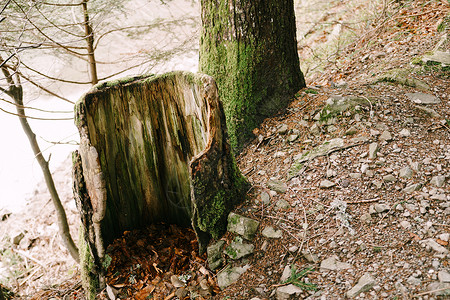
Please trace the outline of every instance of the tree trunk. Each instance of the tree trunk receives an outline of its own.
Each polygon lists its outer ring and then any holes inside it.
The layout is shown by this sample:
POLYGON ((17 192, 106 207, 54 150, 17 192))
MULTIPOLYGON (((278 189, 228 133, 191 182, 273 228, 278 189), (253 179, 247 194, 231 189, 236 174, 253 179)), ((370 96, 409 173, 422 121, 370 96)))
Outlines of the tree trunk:
POLYGON ((226 218, 233 206, 244 198, 247 183, 237 168, 227 138, 227 133, 222 105, 218 99, 217 86, 210 76, 179 72, 159 76, 139 77, 98 85, 83 97, 76 107, 76 123, 80 133, 80 149, 74 156, 74 188, 90 256, 87 261, 92 261, 94 267, 89 270, 92 276, 99 276, 101 286, 104 273, 103 265, 106 246, 126 230, 142 228, 156 222, 164 222, 193 227, 199 239, 200 251, 204 251, 211 237, 218 238, 226 229, 226 218))
POLYGON ((218 85, 220 98, 223 102, 232 146, 239 150, 252 135, 252 130, 257 127, 267 117, 272 116, 281 109, 286 107, 287 103, 299 89, 306 85, 300 69, 297 48, 294 8, 293 0, 248 1, 238 0, 202 0, 202 30, 200 50, 200 71, 214 77, 218 85))

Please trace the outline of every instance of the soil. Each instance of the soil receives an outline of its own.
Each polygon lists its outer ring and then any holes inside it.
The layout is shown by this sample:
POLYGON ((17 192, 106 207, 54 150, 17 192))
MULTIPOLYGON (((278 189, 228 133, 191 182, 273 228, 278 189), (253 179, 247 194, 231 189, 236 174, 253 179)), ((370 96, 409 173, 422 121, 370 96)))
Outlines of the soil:
MULTIPOLYGON (((254 131, 256 138, 237 157, 238 165, 252 185, 244 204, 235 209, 237 213, 259 221, 260 229, 253 240, 254 252, 250 256, 228 263, 235 266, 250 266, 236 282, 221 290, 213 282, 218 271, 209 270, 205 257, 187 256, 192 263, 169 270, 170 274, 191 272, 186 285, 208 290, 209 294, 196 294, 197 299, 289 299, 279 289, 294 283, 304 288, 292 295, 290 299, 344 299, 362 278, 372 277, 369 285, 353 298, 360 299, 448 299, 450 211, 450 122, 450 75, 448 66, 420 64, 420 58, 437 46, 444 51, 449 51, 450 5, 447 1, 366 1, 332 1, 317 4, 314 8, 299 0, 295 8, 307 10, 300 18, 299 52, 309 88, 298 92, 287 111, 266 121, 254 131), (354 109, 332 116, 321 114, 327 100, 339 96, 354 96, 367 100, 354 109), (335 138, 342 138, 343 146, 307 161, 294 172, 292 168, 302 155, 335 138), (437 104, 423 105, 411 101, 407 94, 421 92, 435 96, 440 100, 437 104), (383 74, 392 69, 406 70, 408 82, 388 82, 383 74), (261 231, 269 226, 282 231, 282 238, 266 238, 261 231), (277 181, 286 186, 285 191, 276 191, 268 186, 268 181, 277 181), (430 89, 410 86, 413 79, 424 81, 430 89), (288 282, 280 280, 284 270, 296 269, 288 275, 288 282), (307 13, 315 9, 314 17, 306 21, 307 13), (324 265, 331 260, 335 262, 332 267, 324 265), (372 154, 374 145, 378 151, 372 154)), ((83 299, 78 268, 60 244, 48 197, 36 197, 36 201, 23 214, 14 214, 1 223, 2 236, 12 237, 15 229, 26 229, 27 233, 17 247, 4 240, 1 246, 1 273, 8 272, 10 280, 5 284, 21 299, 34 294, 36 299, 83 299)), ((70 161, 55 174, 62 186, 66 186, 66 204, 71 228, 77 228, 77 213, 70 196, 70 161)), ((161 276, 154 286, 138 296, 149 299, 154 290, 165 285, 165 298, 156 295, 153 299, 176 299, 174 283, 169 276, 161 276)), ((127 288, 113 281, 126 270, 111 275, 111 284, 119 290, 127 288)), ((228 232, 222 239, 228 244, 236 237, 228 232)), ((150 286, 151 280, 147 276, 141 290, 150 286)), ((42 184, 35 193, 46 195, 42 184)), ((178 229, 170 229, 179 236, 185 235, 178 229)), ((103 298, 109 293, 105 289, 98 297, 103 298)))

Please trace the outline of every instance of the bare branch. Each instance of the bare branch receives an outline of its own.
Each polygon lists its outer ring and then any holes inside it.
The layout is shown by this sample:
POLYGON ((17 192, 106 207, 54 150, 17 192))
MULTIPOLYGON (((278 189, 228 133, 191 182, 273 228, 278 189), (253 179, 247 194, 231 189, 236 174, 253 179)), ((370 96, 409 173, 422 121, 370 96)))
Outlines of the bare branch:
POLYGON ((16 104, 15 102, 9 101, 5 99, 0 98, 0 101, 2 101, 15 106, 22 109, 36 110, 37 111, 49 113, 73 113, 73 111, 53 111, 41 109, 33 107, 16 104))
POLYGON ((73 120, 73 117, 69 118, 43 118, 27 116, 22 114, 13 113, 6 110, 0 107, 0 111, 1 111, 8 114, 12 115, 17 116, 20 118, 24 118, 37 120, 54 121, 69 120, 73 120))
POLYGON ((41 85, 37 83, 28 77, 20 73, 20 76, 26 80, 30 83, 47 93, 60 99, 70 103, 72 104, 76 104, 74 102, 68 99, 53 92, 41 85))
POLYGON ((58 78, 50 76, 30 67, 30 66, 26 64, 22 61, 21 64, 27 69, 35 73, 48 79, 66 83, 83 85, 90 84, 92 83, 87 81, 83 82, 79 81, 74 81, 58 78))

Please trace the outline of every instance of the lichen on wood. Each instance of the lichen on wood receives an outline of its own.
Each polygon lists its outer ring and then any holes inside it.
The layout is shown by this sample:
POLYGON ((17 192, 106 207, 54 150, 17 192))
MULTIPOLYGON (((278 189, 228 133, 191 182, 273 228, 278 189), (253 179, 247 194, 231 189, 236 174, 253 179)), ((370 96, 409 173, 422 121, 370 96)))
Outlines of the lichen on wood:
POLYGON ((198 237, 201 252, 205 250, 211 237, 218 238, 226 229, 226 218, 232 207, 243 199, 248 183, 238 170, 229 144, 223 109, 218 97, 217 87, 211 76, 182 72, 175 72, 157 76, 141 76, 97 85, 77 103, 75 120, 80 133, 80 149, 74 156, 74 190, 84 229, 84 239, 90 250, 90 261, 95 265, 89 269, 99 277, 100 287, 105 273, 102 266, 107 245, 127 230, 145 227, 153 223, 164 222, 193 227, 198 237))

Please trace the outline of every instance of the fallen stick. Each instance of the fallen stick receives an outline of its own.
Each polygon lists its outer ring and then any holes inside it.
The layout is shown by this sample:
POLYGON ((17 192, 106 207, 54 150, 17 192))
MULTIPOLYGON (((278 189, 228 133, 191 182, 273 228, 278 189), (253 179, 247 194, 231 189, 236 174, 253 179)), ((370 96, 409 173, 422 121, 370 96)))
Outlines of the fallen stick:
POLYGON ((11 248, 12 251, 15 252, 20 255, 38 264, 44 268, 45 269, 46 269, 46 265, 40 261, 34 258, 28 254, 20 250, 14 249, 11 248))

